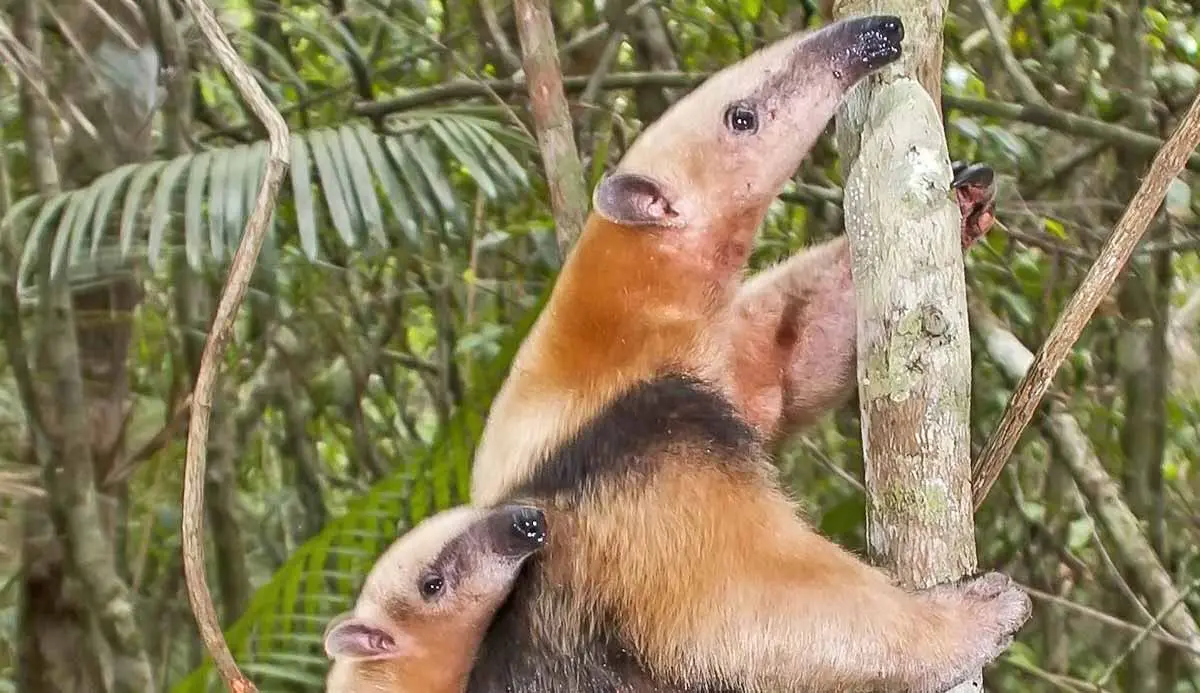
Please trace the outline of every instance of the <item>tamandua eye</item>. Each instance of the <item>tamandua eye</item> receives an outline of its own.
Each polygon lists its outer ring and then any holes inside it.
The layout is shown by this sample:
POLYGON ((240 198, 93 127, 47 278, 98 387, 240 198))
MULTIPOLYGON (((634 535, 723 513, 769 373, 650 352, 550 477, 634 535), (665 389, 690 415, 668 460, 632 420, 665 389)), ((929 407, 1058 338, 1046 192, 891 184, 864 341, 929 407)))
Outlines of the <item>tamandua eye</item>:
POLYGON ((420 588, 422 596, 427 599, 431 599, 440 593, 444 586, 444 582, 443 578, 437 575, 430 575, 423 578, 420 588))
POLYGON ((758 117, 754 108, 744 103, 735 103, 728 107, 725 114, 725 123, 728 128, 736 132, 752 134, 758 130, 758 117))

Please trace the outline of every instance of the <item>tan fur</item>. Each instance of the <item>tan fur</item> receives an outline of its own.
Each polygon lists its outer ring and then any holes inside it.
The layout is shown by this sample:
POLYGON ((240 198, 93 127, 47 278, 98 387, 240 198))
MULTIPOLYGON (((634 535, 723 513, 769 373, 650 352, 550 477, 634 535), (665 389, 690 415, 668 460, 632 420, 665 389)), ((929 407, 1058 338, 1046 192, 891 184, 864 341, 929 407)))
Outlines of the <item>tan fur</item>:
MULTIPOLYGON (((779 428, 758 400, 797 390, 788 369, 741 364, 740 375, 749 368, 767 379, 760 387, 732 389, 731 350, 777 333, 781 316, 759 315, 736 326, 731 308, 743 268, 767 208, 825 128, 846 89, 868 71, 852 47, 858 39, 848 22, 811 34, 799 33, 777 42, 716 73, 674 105, 632 143, 613 175, 636 174, 652 181, 661 196, 639 210, 660 222, 623 227, 613 216, 622 210, 598 204, 561 271, 552 297, 514 360, 510 376, 495 400, 476 455, 472 491, 474 502, 493 504, 547 452, 591 418, 596 411, 630 383, 670 367, 695 374, 729 389, 736 405, 767 432, 779 428), (731 132, 722 114, 733 103, 753 101, 760 126, 754 135, 731 132)), ((809 260, 801 260, 771 283, 779 293, 808 282, 814 294, 836 292, 836 286, 820 287, 803 276, 809 260)), ((838 372, 832 389, 845 396, 853 376, 838 372)), ((601 196, 602 184, 595 198, 629 202, 629 198, 601 196)), ((798 422, 817 412, 795 411, 798 422)), ((800 386, 811 376, 806 372, 799 376, 800 386)), ((788 405, 775 406, 786 417, 788 405)))
POLYGON ((592 215, 558 279, 554 292, 513 361, 509 376, 497 396, 477 452, 472 482, 472 501, 485 505, 497 502, 547 452, 597 414, 600 408, 629 386, 671 367, 717 377, 724 357, 720 326, 730 297, 728 283, 704 263, 697 263, 650 231, 628 229, 592 215), (629 272, 612 272, 613 267, 629 268, 629 272))
MULTIPOLYGON (((797 36, 778 43, 716 75, 677 104, 636 141, 613 175, 614 184, 598 186, 591 215, 492 408, 475 461, 472 494, 475 503, 496 504, 514 493, 549 452, 571 437, 632 385, 671 372, 695 376, 726 394, 739 415, 769 443, 841 401, 853 388, 855 320, 848 251, 844 238, 818 246, 741 285, 740 274, 767 206, 828 122, 843 90, 854 81, 838 56, 851 55, 855 45, 842 24, 807 42, 797 36), (765 128, 757 135, 730 135, 719 116, 727 104, 753 98, 765 128)), ((584 647, 602 617, 654 678, 695 687, 722 680, 743 691, 851 691, 875 687, 933 693, 994 658, 1028 616, 1028 597, 997 575, 913 594, 897 588, 881 573, 813 532, 778 486, 768 457, 761 450, 742 460, 720 460, 714 450, 677 442, 665 449, 638 454, 645 469, 634 482, 603 482, 578 502, 558 497, 546 508, 558 535, 547 548, 533 622, 538 642, 570 653, 584 647)))
MULTIPOLYGON (((469 568, 443 599, 428 602, 419 592, 422 576, 452 541, 460 538, 486 520, 491 510, 464 506, 433 515, 392 544, 376 562, 366 579, 353 612, 335 618, 327 632, 349 618, 376 625, 402 642, 401 656, 370 660, 336 657, 327 678, 326 693, 462 693, 480 641, 495 612, 511 589, 521 563, 488 555, 474 556, 464 564, 469 568)), ((483 552, 481 546, 461 541, 462 551, 483 552)))
POLYGON ((538 619, 550 641, 569 643, 590 630, 593 614, 609 612, 628 627, 621 635, 638 652, 654 675, 698 685, 710 680, 739 681, 746 691, 935 691, 952 684, 965 667, 984 665, 1004 643, 1012 623, 1026 618, 1029 600, 1011 589, 999 599, 995 593, 1010 585, 1004 580, 985 599, 964 598, 962 589, 948 587, 914 595, 895 586, 887 576, 816 534, 798 518, 795 504, 777 489, 775 469, 763 461, 755 474, 732 475, 694 458, 702 451, 680 447, 654 455, 664 467, 648 485, 624 490, 604 487, 578 506, 549 511, 554 526, 564 528, 547 551, 545 583, 570 589, 569 607, 549 601, 538 619), (571 526, 586 521, 586 531, 571 526))

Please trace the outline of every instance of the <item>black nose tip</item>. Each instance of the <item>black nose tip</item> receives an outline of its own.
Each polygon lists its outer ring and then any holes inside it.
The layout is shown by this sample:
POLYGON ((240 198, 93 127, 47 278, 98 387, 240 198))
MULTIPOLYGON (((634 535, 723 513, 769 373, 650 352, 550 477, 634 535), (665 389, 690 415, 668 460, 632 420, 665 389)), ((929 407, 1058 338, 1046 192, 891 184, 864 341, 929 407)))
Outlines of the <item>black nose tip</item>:
POLYGON ((897 43, 903 39, 905 34, 902 20, 897 16, 885 15, 870 18, 870 22, 874 25, 872 28, 883 36, 891 39, 897 43))
POLYGON ((521 507, 514 510, 512 514, 512 530, 520 538, 539 545, 545 542, 546 536, 546 524, 544 512, 538 508, 530 507, 521 507))
POLYGON ((847 27, 855 37, 850 48, 844 55, 847 70, 856 80, 863 70, 871 71, 895 61, 901 55, 901 42, 904 36, 903 23, 899 17, 890 15, 864 17, 856 20, 848 20, 847 27))

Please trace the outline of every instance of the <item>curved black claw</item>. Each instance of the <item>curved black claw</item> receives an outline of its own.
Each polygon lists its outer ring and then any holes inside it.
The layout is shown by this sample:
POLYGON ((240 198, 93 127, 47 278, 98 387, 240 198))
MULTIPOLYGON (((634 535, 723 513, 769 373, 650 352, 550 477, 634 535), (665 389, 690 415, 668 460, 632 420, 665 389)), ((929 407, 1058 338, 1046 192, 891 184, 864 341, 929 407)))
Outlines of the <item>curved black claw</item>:
POLYGON ((971 185, 989 187, 994 183, 994 170, 988 165, 981 163, 969 164, 961 161, 952 163, 953 178, 951 187, 956 188, 971 185))

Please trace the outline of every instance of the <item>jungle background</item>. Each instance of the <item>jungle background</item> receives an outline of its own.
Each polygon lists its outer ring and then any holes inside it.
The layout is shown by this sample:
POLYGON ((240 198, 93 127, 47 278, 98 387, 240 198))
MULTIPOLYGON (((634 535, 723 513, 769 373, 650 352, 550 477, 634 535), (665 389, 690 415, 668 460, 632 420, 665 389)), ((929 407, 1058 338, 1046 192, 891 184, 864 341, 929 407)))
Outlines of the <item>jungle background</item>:
MULTIPOLYGON (((206 479, 209 577, 231 647, 263 691, 319 691, 326 667, 320 636, 330 617, 348 607, 373 557, 406 526, 466 498, 472 448, 490 400, 561 261, 526 94, 512 6, 504 0, 214 0, 222 25, 292 128, 292 162, 216 393, 206 479)), ((264 168, 265 136, 176 0, 4 0, 0 5, 0 590, 0 693, 93 693, 122 678, 129 662, 150 662, 156 691, 217 691, 185 595, 180 553, 180 494, 189 394, 208 322, 264 168), (66 527, 84 567, 68 562, 57 527, 66 527), (46 276, 69 277, 68 301, 47 290, 46 276)), ((1199 496, 1200 359, 1193 344, 1200 318, 1200 203, 1190 171, 1179 177, 1124 275, 1083 335, 977 519, 979 564, 1009 573, 1032 590, 1036 612, 1011 649, 986 672, 994 691, 1200 691, 1199 496), (1182 607, 1165 619, 1158 607, 1164 588, 1177 590, 1182 607)), ((973 328, 972 441, 977 454, 999 418, 1013 383, 996 355, 996 336, 1010 336, 1036 351, 1130 197, 1151 156, 1200 88, 1200 7, 1185 1, 965 0, 951 4, 945 26, 942 110, 952 159, 989 163, 997 172, 999 225, 966 256, 973 328)), ((786 0, 715 0, 674 2, 553 2, 558 49, 588 190, 642 128, 704 75, 791 31, 821 25, 828 8, 786 0)), ((842 544, 863 551, 864 492, 857 406, 853 402, 785 445, 778 464, 816 526, 842 544)), ((839 163, 831 128, 771 210, 750 264, 758 269, 841 231, 839 163)))

